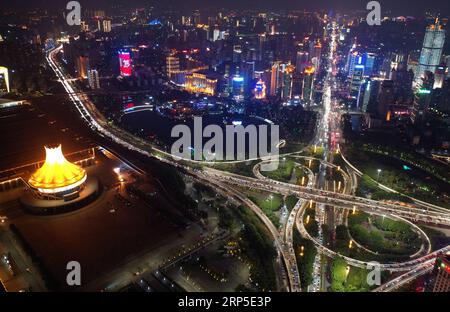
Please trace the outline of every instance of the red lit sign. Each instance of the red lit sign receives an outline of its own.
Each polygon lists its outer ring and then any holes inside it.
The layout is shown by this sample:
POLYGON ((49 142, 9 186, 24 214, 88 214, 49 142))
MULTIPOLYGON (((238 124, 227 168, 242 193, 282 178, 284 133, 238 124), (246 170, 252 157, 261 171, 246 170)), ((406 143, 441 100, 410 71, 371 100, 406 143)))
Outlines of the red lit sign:
POLYGON ((119 56, 120 74, 123 76, 128 77, 126 76, 131 76, 132 72, 131 60, 130 53, 128 52, 119 52, 119 56))

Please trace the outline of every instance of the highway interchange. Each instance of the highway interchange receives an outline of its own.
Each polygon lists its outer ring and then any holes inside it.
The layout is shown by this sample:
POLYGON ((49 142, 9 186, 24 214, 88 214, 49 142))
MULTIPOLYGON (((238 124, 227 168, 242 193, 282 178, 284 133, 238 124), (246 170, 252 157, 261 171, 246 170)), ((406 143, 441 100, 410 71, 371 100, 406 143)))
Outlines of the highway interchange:
MULTIPOLYGON (((336 170, 340 171, 345 181, 343 190, 337 192, 317 188, 314 184, 317 178, 309 171, 308 186, 301 186, 268 179, 259 172, 260 163, 253 168, 254 178, 217 170, 204 165, 201 171, 187 164, 189 160, 179 161, 166 152, 157 148, 149 143, 107 123, 102 115, 97 110, 86 94, 77 93, 71 79, 60 66, 56 58, 63 46, 59 46, 47 53, 47 61, 64 87, 69 97, 88 126, 98 133, 129 149, 179 167, 195 178, 214 187, 218 192, 234 199, 249 207, 258 217, 270 232, 282 263, 284 263, 285 271, 279 273, 287 276, 285 288, 289 291, 302 291, 292 239, 294 227, 306 238, 310 239, 315 245, 319 253, 331 257, 343 257, 350 265, 366 268, 368 263, 360 260, 345 257, 327 248, 317 239, 308 234, 303 223, 303 215, 308 204, 311 200, 316 203, 337 208, 343 211, 355 209, 408 222, 427 240, 426 234, 413 224, 419 222, 443 226, 450 226, 450 214, 447 209, 419 201, 406 205, 396 203, 377 201, 352 195, 355 188, 355 176, 361 173, 346 160, 348 172, 329 163, 325 159, 320 162, 325 166, 330 165, 336 170), (277 229, 261 209, 239 189, 245 187, 285 195, 294 195, 300 199, 289 214, 282 230, 277 229)), ((336 25, 331 23, 329 61, 324 94, 322 118, 318 122, 316 135, 313 144, 323 146, 326 152, 338 147, 338 143, 330 140, 330 133, 338 130, 329 128, 330 115, 335 113, 332 107, 333 100, 331 91, 334 81, 335 65, 333 53, 336 49, 336 25)), ((401 263, 390 263, 380 264, 381 268, 393 272, 406 272, 395 279, 377 288, 376 291, 390 291, 420 275, 430 271, 434 257, 440 252, 450 252, 450 245, 430 254, 431 244, 427 241, 426 255, 401 263)), ((291 156, 303 157, 291 152, 291 156)))

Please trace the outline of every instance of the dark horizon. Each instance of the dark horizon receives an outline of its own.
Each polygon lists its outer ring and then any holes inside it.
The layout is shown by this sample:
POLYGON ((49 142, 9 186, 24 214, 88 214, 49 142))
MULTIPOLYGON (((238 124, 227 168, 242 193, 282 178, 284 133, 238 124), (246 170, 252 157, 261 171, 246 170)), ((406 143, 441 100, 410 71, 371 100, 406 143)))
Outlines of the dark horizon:
MULTIPOLYGON (((342 13, 347 13, 353 11, 362 11, 366 10, 367 0, 317 0, 312 2, 305 0, 223 0, 219 2, 208 0, 167 0, 162 3, 155 0, 114 0, 110 1, 106 0, 96 0, 86 1, 80 0, 82 7, 90 9, 108 9, 118 5, 122 6, 139 7, 148 7, 152 6, 157 8, 187 10, 204 9, 244 9, 249 10, 253 9, 262 10, 313 10, 330 11, 342 13)), ((450 2, 447 0, 433 0, 429 1, 415 0, 396 0, 392 1, 380 0, 381 8, 383 13, 391 13, 397 15, 414 15, 419 16, 429 12, 433 13, 438 12, 444 16, 450 15, 450 2)), ((59 6, 63 10, 69 1, 67 0, 17 0, 17 1, 0 4, 0 8, 14 10, 22 10, 42 8, 52 10, 57 10, 59 6)))

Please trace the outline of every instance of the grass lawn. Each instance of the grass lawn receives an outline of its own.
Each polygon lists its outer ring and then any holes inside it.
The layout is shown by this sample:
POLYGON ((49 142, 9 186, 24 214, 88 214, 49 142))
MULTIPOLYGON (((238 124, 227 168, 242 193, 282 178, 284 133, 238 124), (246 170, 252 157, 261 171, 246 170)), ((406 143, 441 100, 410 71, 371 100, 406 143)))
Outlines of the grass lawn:
POLYGON ((415 233, 408 224, 380 216, 372 215, 359 211, 354 214, 350 214, 348 219, 349 229, 352 236, 357 242, 370 250, 381 254, 398 255, 409 255, 413 254, 420 249, 421 244, 421 240, 418 234, 415 233))

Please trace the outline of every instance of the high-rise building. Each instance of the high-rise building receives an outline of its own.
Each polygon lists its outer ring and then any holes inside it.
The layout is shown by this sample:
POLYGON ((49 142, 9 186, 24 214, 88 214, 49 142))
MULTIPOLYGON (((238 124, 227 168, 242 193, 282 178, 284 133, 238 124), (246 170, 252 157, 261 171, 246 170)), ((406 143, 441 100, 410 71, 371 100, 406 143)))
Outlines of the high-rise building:
POLYGON ((107 19, 105 19, 102 21, 103 31, 103 32, 107 33, 111 32, 111 20, 107 19))
POLYGON ((81 33, 82 32, 88 32, 89 30, 89 26, 86 21, 81 21, 80 26, 81 33))
POLYGON ((386 117, 391 105, 395 104, 395 100, 394 83, 392 80, 384 80, 381 84, 380 95, 379 93, 378 102, 377 113, 382 119, 386 118, 386 117))
POLYGON ((98 89, 100 88, 99 75, 98 71, 94 69, 90 69, 89 71, 88 69, 88 79, 89 85, 91 89, 98 89))
POLYGON ((374 67, 376 55, 377 54, 365 52, 367 53, 364 53, 362 58, 362 62, 365 68, 364 72, 364 76, 369 77, 373 74, 374 67))
POLYGON ((5 93, 9 93, 10 91, 9 79, 8 68, 0 66, 0 94, 5 93))
POLYGON ((411 120, 414 122, 418 122, 423 119, 429 107, 431 99, 431 91, 434 84, 434 77, 433 72, 425 71, 423 78, 421 80, 421 87, 417 89, 414 96, 413 109, 411 115, 411 120))
POLYGON ((426 71, 428 71, 434 74, 441 61, 442 52, 444 44, 445 38, 445 31, 440 23, 438 19, 436 19, 434 24, 428 26, 426 29, 425 35, 421 52, 419 62, 419 66, 416 75, 416 83, 421 84, 421 79, 424 75, 426 71))
POLYGON ((124 77, 128 77, 132 75, 132 63, 130 53, 129 51, 119 51, 119 59, 120 75, 124 77))
POLYGON ((450 292, 450 255, 441 255, 436 258, 435 264, 433 272, 432 283, 432 292, 450 292))
MULTIPOLYGON (((357 99, 357 102, 358 102, 360 91, 361 86, 363 82, 365 66, 363 65, 355 65, 352 72, 350 87, 350 95, 353 99, 357 99)), ((359 108, 359 103, 357 103, 357 108, 358 106, 359 108)))
POLYGON ((271 72, 270 91, 270 93, 268 93, 272 96, 276 96, 278 92, 278 89, 280 85, 279 73, 280 67, 280 62, 276 62, 272 65, 271 72))
POLYGON ((78 78, 84 79, 88 78, 89 62, 89 58, 90 57, 81 55, 82 56, 77 57, 76 62, 76 69, 78 78))
POLYGON ((298 51, 296 55, 296 62, 295 64, 296 68, 296 72, 300 74, 303 73, 304 69, 308 66, 308 62, 309 56, 308 52, 300 51, 298 51))
POLYGON ((168 78, 171 79, 171 76, 176 73, 180 71, 180 67, 179 58, 175 56, 170 55, 166 57, 166 73, 168 78))
POLYGON ((290 99, 292 95, 293 75, 295 68, 293 65, 289 64, 284 66, 283 65, 283 69, 281 73, 282 77, 282 83, 281 98, 284 99, 290 99))
POLYGON ((304 105, 309 106, 312 100, 313 96, 313 84, 315 69, 313 66, 310 66, 306 68, 305 67, 303 81, 302 100, 304 103, 304 105))
POLYGON ((391 78, 394 82, 395 93, 396 101, 401 104, 410 104, 413 97, 412 87, 414 76, 413 70, 406 70, 406 65, 398 65, 396 69, 394 68, 391 73, 391 78))
POLYGON ((446 74, 446 69, 445 65, 439 65, 436 70, 435 72, 433 89, 440 88, 442 88, 446 74))
POLYGON ((450 55, 449 55, 447 56, 446 57, 445 61, 446 65, 446 78, 450 78, 450 55))
POLYGON ((265 99, 266 95, 266 86, 264 81, 260 79, 259 80, 256 84, 254 89, 254 93, 255 99, 260 99, 258 100, 265 99))

